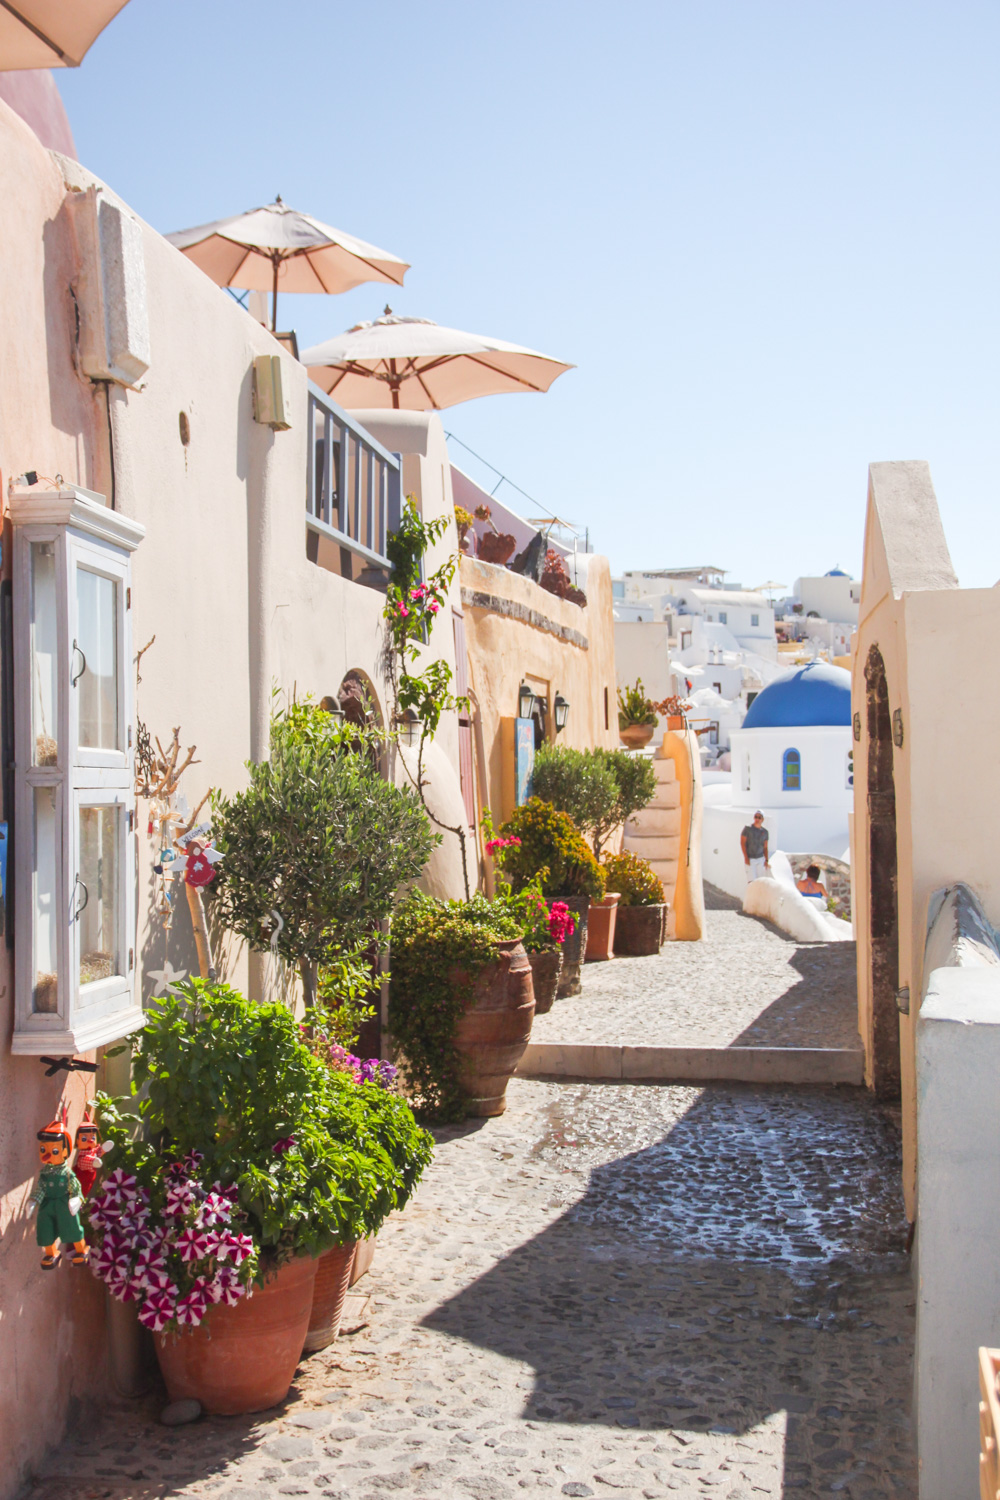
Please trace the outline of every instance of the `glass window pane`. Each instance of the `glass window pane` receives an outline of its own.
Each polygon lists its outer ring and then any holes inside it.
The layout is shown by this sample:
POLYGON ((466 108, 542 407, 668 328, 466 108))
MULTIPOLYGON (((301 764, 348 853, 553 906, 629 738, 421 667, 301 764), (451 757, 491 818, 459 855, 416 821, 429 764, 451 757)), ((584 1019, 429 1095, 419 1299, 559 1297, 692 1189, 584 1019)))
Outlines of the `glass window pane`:
POLYGON ((37 1013, 54 1013, 58 1011, 57 860, 58 846, 55 788, 37 788, 33 795, 33 870, 32 881, 33 965, 33 1010, 37 1013))
POLYGON ((79 842, 79 867, 73 900, 79 931, 79 984, 84 985, 121 973, 118 901, 120 844, 119 831, 122 810, 117 804, 80 807, 79 842))
POLYGON ((116 582, 82 567, 77 569, 78 651, 73 653, 72 675, 81 673, 76 684, 79 697, 79 743, 83 748, 120 749, 118 661, 118 586, 116 582))
POLYGON ((30 545, 31 571, 31 605, 30 635, 33 762, 36 766, 54 766, 57 761, 58 648, 55 545, 51 542, 35 542, 30 545))

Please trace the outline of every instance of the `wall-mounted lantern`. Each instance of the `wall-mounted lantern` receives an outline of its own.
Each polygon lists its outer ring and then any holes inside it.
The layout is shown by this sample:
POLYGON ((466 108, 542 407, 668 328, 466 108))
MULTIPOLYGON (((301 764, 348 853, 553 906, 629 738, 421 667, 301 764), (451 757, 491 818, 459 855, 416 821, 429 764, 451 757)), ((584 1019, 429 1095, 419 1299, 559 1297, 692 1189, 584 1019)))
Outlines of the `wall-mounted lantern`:
POLYGON ((422 732, 422 722, 411 709, 406 709, 397 721, 397 729, 401 743, 410 749, 418 748, 422 732))
POLYGON ((536 699, 536 695, 528 683, 522 681, 519 691, 519 718, 531 718, 536 699))
POLYGON ((134 872, 134 735, 131 556, 144 535, 144 527, 105 506, 103 497, 63 483, 51 492, 12 486, 9 511, 15 537, 13 578, 15 746, 13 855, 15 896, 15 1025, 11 1051, 23 1054, 78 1054, 126 1036, 143 1024, 141 1000, 135 993, 134 872))
POLYGON ((558 692, 553 706, 555 730, 557 734, 565 729, 571 704, 558 692))

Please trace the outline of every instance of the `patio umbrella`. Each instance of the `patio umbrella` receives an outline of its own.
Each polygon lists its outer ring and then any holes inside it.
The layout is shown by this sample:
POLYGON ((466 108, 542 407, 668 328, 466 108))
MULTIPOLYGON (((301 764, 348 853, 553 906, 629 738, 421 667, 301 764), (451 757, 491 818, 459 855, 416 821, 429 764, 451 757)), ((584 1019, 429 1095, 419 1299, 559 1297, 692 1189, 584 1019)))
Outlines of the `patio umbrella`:
POLYGON ((165 237, 221 286, 272 292, 272 332, 277 328, 276 315, 278 289, 300 293, 342 293, 364 282, 375 281, 401 285, 409 265, 397 257, 285 205, 279 195, 274 203, 231 218, 169 234, 165 237))
POLYGON ((75 0, 69 4, 61 0, 0 0, 0 71, 28 70, 78 66, 96 38, 125 5, 128 0, 75 0))
POLYGON ((303 352, 301 359, 309 368, 310 378, 343 406, 420 410, 441 409, 478 396, 520 391, 545 392, 556 377, 574 367, 512 343, 439 326, 430 320, 397 316, 387 307, 383 316, 374 321, 361 323, 339 336, 303 352))

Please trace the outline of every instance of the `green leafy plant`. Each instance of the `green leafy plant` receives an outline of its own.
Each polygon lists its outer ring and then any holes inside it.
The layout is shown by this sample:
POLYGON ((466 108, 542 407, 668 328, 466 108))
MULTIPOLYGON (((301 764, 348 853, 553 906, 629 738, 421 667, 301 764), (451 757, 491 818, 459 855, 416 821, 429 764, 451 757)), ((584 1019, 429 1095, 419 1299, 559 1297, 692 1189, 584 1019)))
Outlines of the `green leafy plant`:
POLYGON ((654 726, 658 723, 656 711, 653 704, 646 694, 640 677, 633 686, 618 689, 617 695, 619 728, 624 729, 634 725, 644 726, 649 725, 654 726))
POLYGON ((588 897, 595 901, 603 895, 605 883, 604 872, 570 816, 536 797, 518 807, 500 829, 501 838, 519 840, 503 849, 502 868, 516 894, 540 877, 542 891, 546 897, 588 897))
POLYGON ((392 923, 392 976, 389 1011, 390 1028, 401 1050, 401 1075, 419 1117, 442 1122, 459 1120, 465 1115, 464 1100, 459 1081, 459 1061, 454 1044, 456 1026, 480 973, 496 957, 496 940, 520 937, 520 924, 503 901, 490 902, 478 894, 468 901, 443 901, 413 891, 397 912, 392 923))
POLYGON ((309 702, 292 704, 272 717, 269 762, 247 765, 250 786, 230 797, 212 794, 214 841, 224 853, 213 890, 215 911, 222 924, 241 935, 253 949, 266 950, 273 936, 279 955, 300 968, 308 1007, 316 1003, 318 967, 334 965, 359 944, 367 944, 391 909, 398 888, 419 876, 438 838, 412 790, 397 788, 381 776, 377 765, 385 740, 376 728, 339 723, 334 716, 309 702))
POLYGON ((375 1007, 368 998, 380 990, 382 983, 388 976, 380 972, 372 961, 372 945, 356 946, 339 954, 318 970, 318 1010, 322 1017, 324 1031, 331 1041, 349 1050, 357 1045, 363 1024, 375 1016, 375 1007))
POLYGON ((451 692, 452 670, 442 658, 429 660, 421 672, 414 669, 429 645, 436 618, 444 605, 459 559, 457 554, 450 555, 426 580, 420 580, 427 549, 443 535, 449 525, 446 516, 424 521, 413 497, 408 495, 398 529, 388 538, 387 553, 393 565, 392 581, 387 590, 384 614, 388 631, 387 670, 394 701, 394 718, 398 727, 407 722, 420 725, 415 772, 403 756, 403 766, 429 817, 437 826, 459 838, 466 898, 470 895, 466 828, 444 823, 428 808, 423 762, 426 741, 437 732, 442 715, 468 706, 468 699, 451 692))
POLYGON ((232 1188, 264 1268, 298 1254, 318 1254, 330 1246, 376 1232, 387 1213, 402 1206, 430 1156, 431 1144, 402 1098, 327 1069, 309 1051, 289 1010, 280 1004, 256 1005, 226 985, 193 980, 167 994, 148 1015, 133 1054, 133 1085, 144 1137, 136 1140, 135 1119, 119 1114, 108 1101, 102 1108, 101 1127, 115 1145, 105 1163, 134 1175, 142 1186, 149 1187, 165 1160, 195 1159, 201 1180, 232 1188))
POLYGON ((603 764, 611 772, 617 787, 617 796, 613 806, 590 830, 595 853, 599 855, 610 834, 636 812, 647 806, 656 794, 657 781, 653 761, 646 756, 631 754, 623 749, 612 750, 598 748, 588 753, 603 764))
POLYGON ((655 794, 656 780, 652 762, 646 757, 631 755, 626 751, 598 748, 582 751, 566 747, 543 747, 536 756, 533 785, 535 795, 569 815, 580 830, 590 837, 595 854, 599 856, 610 834, 636 811, 647 805, 655 794))
POLYGON ((665 899, 663 886, 649 862, 629 851, 605 856, 603 863, 606 872, 608 889, 617 891, 620 897, 619 906, 640 906, 662 904, 665 899))
POLYGON ((586 834, 591 834, 596 827, 606 825, 616 809, 618 797, 618 785, 612 770, 602 759, 590 752, 564 746, 543 745, 536 753, 532 776, 532 789, 535 796, 569 814, 578 828, 586 834))

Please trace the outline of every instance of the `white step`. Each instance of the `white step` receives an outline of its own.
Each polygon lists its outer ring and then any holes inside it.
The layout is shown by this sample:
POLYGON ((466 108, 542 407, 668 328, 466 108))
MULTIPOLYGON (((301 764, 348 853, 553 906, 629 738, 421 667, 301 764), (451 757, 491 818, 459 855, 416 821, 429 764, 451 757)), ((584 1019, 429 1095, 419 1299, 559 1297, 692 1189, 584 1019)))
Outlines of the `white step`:
POLYGON ((680 808, 668 808, 660 809, 648 807, 639 811, 626 821, 625 830, 626 837, 636 836, 646 838, 657 836, 679 836, 682 830, 682 816, 680 808))
POLYGON ((652 762, 658 783, 664 784, 676 782, 676 766, 673 759, 654 759, 652 762))
POLYGON ((679 784, 675 781, 658 784, 657 790, 648 806, 654 808, 679 808, 681 800, 681 789, 679 784))
POLYGON ((676 862, 680 856, 681 840, 679 836, 671 837, 667 836, 641 837, 631 833, 626 833, 623 846, 629 851, 651 862, 662 861, 676 862))

